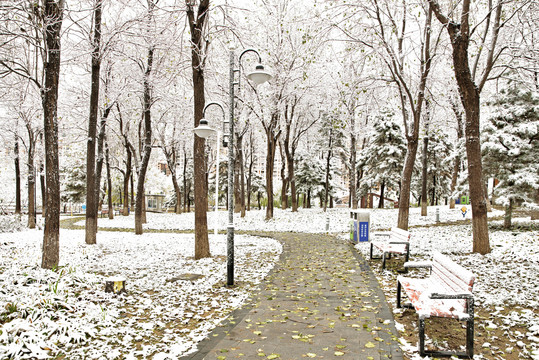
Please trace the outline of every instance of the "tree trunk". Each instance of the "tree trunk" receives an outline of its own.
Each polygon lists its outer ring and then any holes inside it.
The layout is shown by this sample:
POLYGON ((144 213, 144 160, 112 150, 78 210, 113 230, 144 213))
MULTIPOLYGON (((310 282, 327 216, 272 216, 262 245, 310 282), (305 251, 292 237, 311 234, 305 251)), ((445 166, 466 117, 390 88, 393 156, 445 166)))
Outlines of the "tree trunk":
POLYGON ((45 226, 44 231, 42 252, 43 252, 41 268, 51 269, 58 266, 59 260, 60 192, 59 164, 58 153, 58 118, 57 111, 60 69, 60 37, 63 14, 63 1, 47 0, 44 5, 44 16, 46 20, 44 32, 46 47, 46 61, 44 61, 45 85, 41 89, 44 117, 44 123, 47 191, 46 192, 45 226))
POLYGON ((385 184, 385 180, 383 180, 381 184, 380 196, 379 207, 381 209, 385 208, 384 207, 384 200, 385 184))
MULTIPOLYGON (((203 59, 206 55, 204 52, 206 39, 204 30, 209 6, 209 0, 201 0, 195 17, 194 10, 190 2, 186 1, 186 4, 190 4, 187 11, 191 33, 191 50, 194 109, 194 125, 196 128, 203 117, 203 111, 205 104, 205 94, 204 63, 203 59)), ((195 259, 199 259, 211 256, 210 252, 208 236, 207 211, 207 195, 205 183, 206 166, 204 162, 205 139, 199 137, 195 135, 193 148, 194 166, 194 185, 195 207, 195 259)))
POLYGON ((100 52, 102 0, 96 0, 94 11, 94 28, 91 63, 91 82, 90 105, 88 127, 86 166, 86 215, 85 238, 86 244, 96 244, 97 220, 97 207, 100 184, 96 181, 95 170, 96 133, 99 101, 100 75, 101 58, 100 52))
MULTIPOLYGON (((130 182, 130 186, 131 190, 130 197, 131 210, 133 211, 133 210, 135 206, 135 195, 134 176, 134 171, 131 171, 130 182)), ((135 156, 135 154, 132 155, 135 156)))
MULTIPOLYGON (((272 219, 274 214, 274 207, 273 200, 274 202, 273 191, 273 180, 274 164, 276 148, 277 141, 280 134, 279 132, 275 137, 273 132, 267 129, 266 131, 267 143, 266 166, 266 185, 267 199, 268 201, 266 211, 266 220, 272 219)), ((271 115, 275 117, 277 115, 271 115)))
MULTIPOLYGON (((455 198, 453 194, 456 188, 460 166, 461 161, 460 154, 455 155, 455 161, 453 167, 452 177, 450 191, 451 197, 449 205, 450 210, 455 208, 455 198)), ((451 105, 457 121, 457 139, 461 139, 463 137, 462 118, 462 113, 457 104, 456 101, 451 100, 451 105)))
POLYGON ((122 216, 129 216, 129 184, 132 177, 132 155, 129 147, 126 143, 125 149, 126 147, 126 167, 124 179, 123 184, 124 193, 123 194, 124 198, 123 207, 123 211, 122 216))
POLYGON ((504 229, 510 229, 512 225, 512 219, 513 203, 513 199, 509 199, 509 206, 508 204, 505 208, 504 223, 504 229))
POLYGON ((15 194, 15 214, 21 215, 21 195, 20 174, 19 151, 19 144, 17 136, 15 136, 14 153, 15 180, 16 189, 15 194))
POLYGON ((114 210, 112 200, 112 182, 110 164, 109 152, 108 143, 105 150, 106 169, 107 181, 107 187, 108 191, 107 192, 108 214, 108 218, 112 220, 114 217, 114 210))
POLYGON ((100 208, 100 201, 102 198, 101 183, 103 164, 105 155, 104 154, 104 146, 106 126, 106 121, 111 109, 111 106, 107 106, 103 113, 102 117, 101 117, 99 134, 97 138, 97 159, 95 173, 95 197, 97 204, 95 211, 96 211, 96 217, 95 230, 97 233, 97 222, 98 216, 97 212, 100 208))
MULTIPOLYGON (((427 196, 427 187, 428 165, 428 133, 426 133, 423 139, 423 147, 422 170, 422 181, 421 204, 421 216, 427 216, 427 207, 428 203, 427 196)), ((426 131, 428 132, 428 126, 426 131)))
POLYGON ((355 124, 355 119, 353 115, 350 118, 350 153, 349 182, 349 197, 350 201, 349 206, 353 209, 357 209, 358 205, 357 195, 356 180, 356 168, 357 154, 356 147, 355 124))
POLYGON ((418 142, 416 138, 411 138, 408 140, 406 157, 402 176, 399 203, 398 227, 404 230, 408 230, 409 209, 410 203, 410 197, 411 179, 413 171, 414 164, 417 152, 418 142))
POLYGON ((184 157, 183 176, 183 192, 184 196, 183 205, 183 209, 184 213, 187 209, 188 197, 189 190, 187 188, 187 155, 184 147, 184 157))
MULTIPOLYGON (((241 201, 240 174, 240 170, 239 151, 236 151, 235 155, 236 154, 234 161, 234 213, 240 213, 241 211, 241 201)), ((233 146, 236 146, 236 150, 239 145, 238 141, 238 137, 236 135, 236 144, 233 146)))
POLYGON ((245 179, 244 166, 243 151, 243 147, 241 141, 237 144, 239 145, 238 150, 238 156, 240 172, 240 202, 241 218, 245 217, 246 213, 246 209, 245 188, 245 179))
POLYGON ((481 156, 480 133, 480 97, 478 89, 473 82, 468 64, 468 60, 467 43, 465 44, 456 37, 452 37, 453 53, 453 62, 457 81, 466 116, 465 130, 466 140, 466 148, 468 163, 468 177, 472 211, 473 245, 473 252, 477 252, 481 254, 486 254, 491 251, 489 241, 486 200, 483 190, 483 180, 481 156))
POLYGON ((36 201, 36 171, 34 167, 35 141, 34 140, 33 133, 28 127, 29 143, 27 153, 28 184, 28 226, 30 229, 34 229, 36 225, 36 207, 35 209, 36 201))
POLYGON ((329 133, 329 138, 328 151, 326 161, 326 165, 325 186, 325 196, 323 206, 323 211, 326 213, 329 194, 329 180, 330 166, 330 162, 332 155, 333 132, 333 128, 331 126, 329 133))
POLYGON ((287 193, 288 189, 288 179, 286 173, 286 160, 284 148, 284 145, 282 141, 279 142, 279 147, 281 159, 281 167, 280 172, 282 185, 281 188, 281 209, 284 210, 288 208, 288 197, 287 193))
MULTIPOLYGON (((145 71, 143 85, 144 91, 143 95, 144 133, 144 142, 143 153, 137 180, 137 189, 135 209, 135 234, 139 235, 143 233, 144 213, 144 205, 145 200, 144 187, 145 179, 152 148, 151 144, 152 140, 151 115, 152 98, 150 80, 150 76, 152 71, 154 50, 152 46, 148 50, 147 66, 145 71)), ((149 12, 151 12, 153 8, 150 2, 150 7, 149 12)))
MULTIPOLYGON (((471 200, 472 212, 473 244, 473 251, 484 255, 491 251, 489 240, 487 217, 487 209, 483 185, 480 137, 480 90, 475 83, 469 65, 468 49, 470 40, 470 26, 469 22, 470 0, 464 0, 462 7, 462 24, 451 22, 441 14, 440 6, 433 0, 429 0, 439 20, 445 25, 450 37, 452 46, 453 67, 459 90, 460 97, 466 114, 465 134, 466 140, 466 150, 468 162, 468 171, 469 191, 471 200)), ((494 26, 492 44, 495 45, 497 34, 499 30, 500 17, 502 2, 497 5, 496 18, 494 26)), ((485 82, 492 66, 491 61, 490 68, 486 68, 483 75, 485 82)))
POLYGON ((43 164, 40 164, 40 184, 42 199, 42 217, 45 217, 46 210, 47 204, 46 186, 45 169, 43 164))
POLYGON ((172 180, 176 198, 175 214, 181 214, 181 192, 180 187, 177 180, 176 176, 172 175, 172 180))

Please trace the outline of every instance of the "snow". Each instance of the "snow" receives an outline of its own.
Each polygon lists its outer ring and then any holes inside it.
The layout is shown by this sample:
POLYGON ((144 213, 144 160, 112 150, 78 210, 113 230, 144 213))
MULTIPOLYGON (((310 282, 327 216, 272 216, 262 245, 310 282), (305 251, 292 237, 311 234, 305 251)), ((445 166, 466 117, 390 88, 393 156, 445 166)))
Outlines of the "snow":
MULTIPOLYGON (((252 210, 247 212, 245 217, 241 219, 240 214, 234 214, 234 225, 236 230, 279 231, 285 231, 309 233, 321 233, 326 232, 326 221, 328 216, 330 221, 329 233, 341 233, 349 231, 350 223, 350 209, 344 208, 328 209, 326 214, 319 208, 299 209, 298 213, 293 213, 289 210, 274 209, 274 219, 265 220, 265 210, 252 210)), ((142 225, 144 229, 169 230, 189 230, 194 228, 194 212, 178 214, 166 213, 167 214, 147 213, 147 224, 142 225)), ((370 213, 370 230, 388 229, 396 225, 398 216, 398 209, 358 209, 370 213)), ((98 221, 99 227, 133 229, 135 223, 133 213, 129 217, 117 216, 112 220, 101 217, 98 221)), ((440 212, 440 221, 456 221, 466 219, 471 219, 471 209, 470 205, 465 205, 468 211, 464 218, 462 215, 461 206, 457 205, 456 209, 448 209, 448 206, 439 206, 440 212)), ((410 208, 410 226, 422 226, 436 223, 434 206, 427 217, 420 217, 421 208, 410 208)), ((228 211, 218 211, 218 228, 225 231, 228 223, 228 211)), ((208 226, 212 231, 215 226, 215 212, 210 212, 208 216, 208 226)), ((496 210, 489 213, 489 217, 501 216, 504 212, 496 210)), ((76 225, 84 226, 85 220, 76 223, 76 225)))
POLYGON ((187 234, 163 234, 147 233, 142 236, 124 232, 98 232, 97 245, 85 245, 84 232, 79 230, 61 230, 61 267, 55 271, 40 269, 42 232, 28 231, 0 234, 0 312, 7 316, 10 308, 14 310, 15 319, 0 326, 0 358, 46 358, 46 349, 69 353, 68 357, 113 358, 115 354, 149 357, 154 353, 171 352, 176 356, 194 351, 197 343, 201 340, 233 310, 239 306, 273 266, 282 250, 281 244, 272 239, 238 235, 235 237, 236 281, 240 286, 233 289, 225 288, 226 236, 210 236, 211 258, 194 261, 194 236, 187 234), (104 292, 105 280, 112 276, 126 278, 127 295, 113 295, 104 292), (203 275, 199 280, 190 281, 173 279, 184 273, 203 275), (143 341, 144 346, 137 350, 132 341, 143 341), (155 332, 162 332, 163 336, 156 336, 155 332))
MULTIPOLYGON (((45 358, 50 353, 65 352, 71 357, 105 359, 119 356, 126 359, 145 358, 175 358, 195 351, 197 344, 234 309, 240 306, 274 265, 283 247, 272 239, 236 234, 236 280, 241 286, 230 290, 222 285, 226 282, 226 238, 224 234, 210 236, 211 258, 194 261, 194 240, 192 234, 146 232, 142 237, 129 232, 98 232, 97 245, 85 245, 83 230, 61 230, 61 268, 53 272, 39 268, 42 231, 26 231, 0 234, 0 315, 15 318, 0 327, 0 359, 15 354, 20 358, 45 358), (127 294, 115 295, 104 293, 105 278, 126 277, 127 294), (194 280, 173 280, 183 274, 200 274, 202 278, 194 280)), ((478 276, 473 290, 477 306, 489 306, 495 309, 496 325, 507 330, 514 340, 507 343, 513 352, 529 352, 532 357, 539 353, 539 315, 530 309, 538 309, 539 231, 490 231, 491 253, 484 256, 472 253, 472 231, 470 222, 462 222, 461 204, 454 209, 439 205, 441 221, 450 223, 436 227, 435 207, 429 207, 428 216, 421 217, 419 208, 410 208, 411 261, 423 261, 431 259, 433 251, 440 251, 478 276), (525 331, 520 335, 509 330, 517 325, 524 325, 525 331), (523 350, 517 344, 517 340, 530 344, 523 350), (516 306, 515 310, 507 312, 506 306, 516 306)), ((236 213, 234 221, 236 230, 323 233, 329 217, 330 232, 345 240, 349 240, 350 209, 328 209, 327 214, 319 209, 300 209, 297 213, 275 209, 274 219, 265 222, 265 210, 252 210, 243 219, 236 213)), ((159 230, 193 230, 194 214, 149 214, 145 228, 159 230)), ((370 213, 371 232, 389 229, 397 224, 398 209, 359 209, 370 213)), ((112 220, 99 218, 100 227, 134 229, 134 217, 117 216, 112 220)), ((386 272, 376 273, 383 288, 394 288, 394 279, 386 272)), ((404 351, 413 359, 419 359, 416 344, 405 344, 402 338, 404 351)), ((219 229, 225 231, 229 213, 219 210, 219 229)), ((356 248, 367 256, 368 243, 360 243, 356 248)), ((525 225, 532 221, 525 219, 514 219, 514 224, 525 225)), ((212 231, 214 213, 208 213, 208 223, 212 231)), ((466 220, 471 218, 471 208, 467 206, 466 220)), ((502 211, 494 211, 489 217, 503 215, 502 211)), ((497 230, 502 221, 492 222, 497 230)))

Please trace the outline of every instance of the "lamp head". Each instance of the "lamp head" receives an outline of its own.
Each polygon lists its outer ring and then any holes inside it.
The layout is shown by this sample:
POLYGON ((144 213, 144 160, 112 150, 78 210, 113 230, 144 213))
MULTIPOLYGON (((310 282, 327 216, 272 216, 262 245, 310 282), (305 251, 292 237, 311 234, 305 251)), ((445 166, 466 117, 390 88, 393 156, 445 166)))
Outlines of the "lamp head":
POLYGON ((196 135, 200 137, 205 139, 212 135, 212 133, 216 131, 210 127, 209 126, 207 120, 203 118, 203 119, 200 120, 199 125, 193 130, 196 135))
POLYGON ((268 72, 264 70, 264 66, 262 64, 258 64, 253 72, 251 72, 247 74, 247 78, 252 81, 258 85, 270 80, 273 76, 268 72))

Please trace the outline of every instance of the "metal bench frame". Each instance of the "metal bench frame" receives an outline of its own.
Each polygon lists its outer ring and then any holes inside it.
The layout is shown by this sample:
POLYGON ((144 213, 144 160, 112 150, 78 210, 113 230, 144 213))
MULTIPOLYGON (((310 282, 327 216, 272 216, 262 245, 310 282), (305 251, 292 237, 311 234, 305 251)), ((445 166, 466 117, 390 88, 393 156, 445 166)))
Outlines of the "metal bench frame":
MULTIPOLYGON (((449 291, 446 293, 434 293, 430 294, 429 298, 432 299, 442 300, 447 299, 462 299, 466 300, 466 312, 468 315, 464 321, 466 321, 466 352, 461 352, 430 350, 425 350, 425 317, 418 315, 419 341, 419 350, 420 356, 445 357, 457 356, 459 358, 473 359, 474 351, 474 298, 472 292, 466 292, 458 293, 449 291)), ((410 299, 413 303, 401 304, 401 298, 402 286, 399 280, 397 278, 397 308, 406 308, 415 309, 412 298, 410 299)), ((430 268, 432 272, 432 264, 422 263, 410 263, 405 264, 405 268, 430 268)), ((460 267, 461 266, 453 262, 452 263, 456 266, 460 267)))
POLYGON ((390 259, 392 254, 405 254, 405 261, 408 262, 409 260, 410 246, 409 242, 411 235, 408 231, 397 228, 392 228, 390 233, 377 233, 373 235, 378 236, 384 236, 390 238, 386 241, 371 241, 370 248, 370 259, 382 259, 382 268, 385 269, 386 259, 390 259), (405 251, 403 252, 388 248, 391 244, 400 245, 405 245, 405 251), (382 255, 378 257, 373 256, 373 247, 377 247, 381 252, 382 250, 382 255), (391 240, 396 237, 401 238, 407 238, 407 241, 397 240, 391 240))

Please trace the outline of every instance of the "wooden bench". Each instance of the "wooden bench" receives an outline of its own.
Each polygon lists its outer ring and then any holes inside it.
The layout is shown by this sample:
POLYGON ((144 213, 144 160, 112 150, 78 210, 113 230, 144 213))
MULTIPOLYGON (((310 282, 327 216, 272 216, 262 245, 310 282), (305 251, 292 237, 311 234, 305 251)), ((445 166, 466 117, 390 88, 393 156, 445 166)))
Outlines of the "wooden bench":
POLYGON ((463 358, 473 358, 474 316, 474 301, 472 290, 475 279, 475 275, 442 254, 435 252, 431 262, 413 262, 405 263, 405 268, 431 268, 431 275, 426 278, 413 278, 401 276, 397 276, 397 307, 401 308, 401 293, 403 288, 411 303, 403 306, 415 309, 418 315, 419 339, 419 348, 420 356, 438 357, 443 356, 455 356, 463 358), (441 317, 458 319, 460 321, 466 321, 466 352, 434 351, 426 351, 424 347, 425 343, 425 319, 432 317, 441 317))
POLYGON ((389 238, 384 241, 380 241, 376 240, 371 241, 370 252, 370 259, 383 259, 382 268, 385 269, 386 259, 391 258, 391 254, 405 254, 405 261, 408 261, 409 259, 410 244, 409 243, 411 235, 408 231, 397 228, 392 228, 389 233, 375 233, 374 236, 380 237, 384 236, 389 238), (375 247, 382 252, 382 257, 373 257, 373 248, 375 247))
POLYGON ((109 216, 108 215, 109 210, 107 209, 102 209, 100 213, 101 215, 101 217, 109 216))

